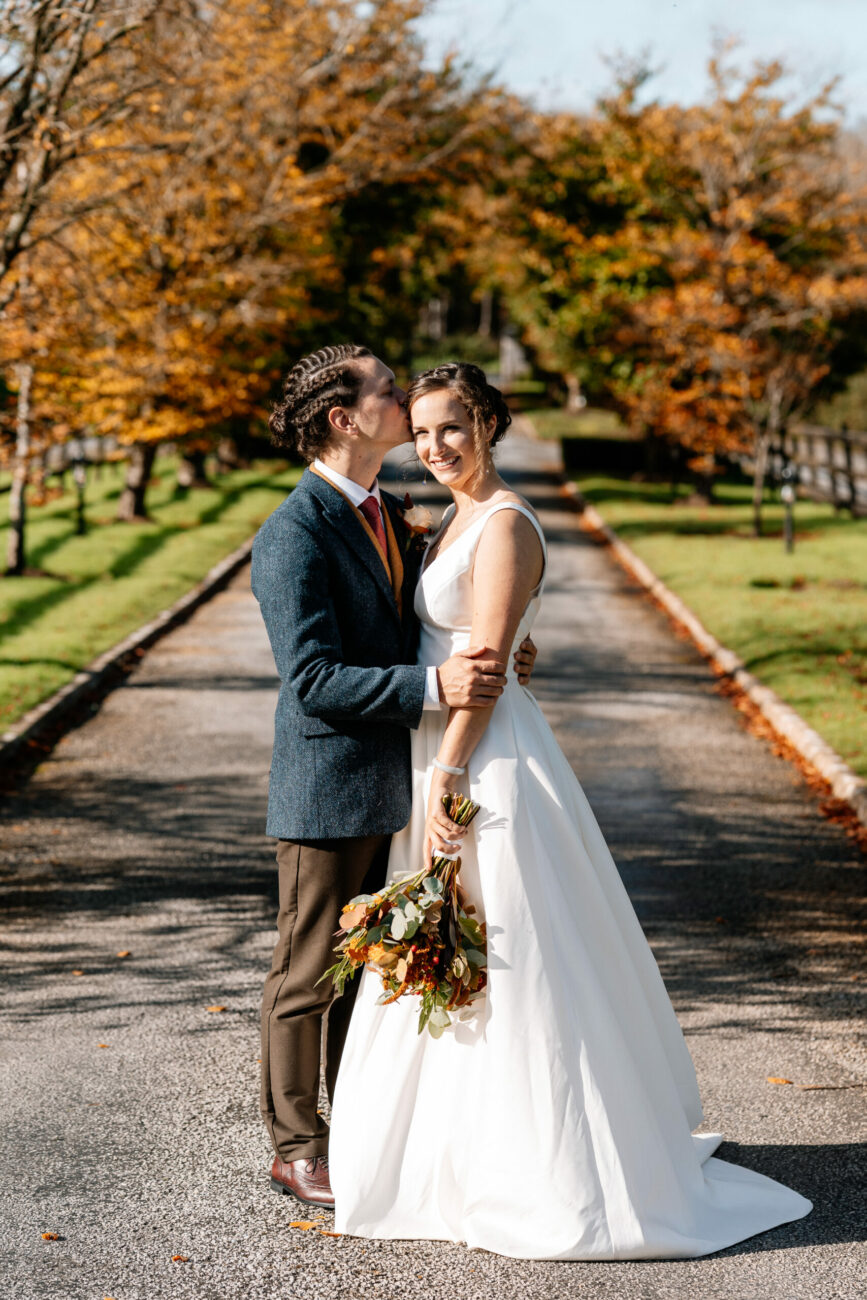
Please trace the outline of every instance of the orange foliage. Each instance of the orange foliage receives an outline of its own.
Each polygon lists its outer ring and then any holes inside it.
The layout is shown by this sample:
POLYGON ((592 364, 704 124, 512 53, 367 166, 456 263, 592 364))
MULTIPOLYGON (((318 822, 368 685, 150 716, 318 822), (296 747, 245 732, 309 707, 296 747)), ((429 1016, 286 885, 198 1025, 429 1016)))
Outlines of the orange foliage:
MULTIPOLYGON (((195 22, 180 4, 161 4, 154 20, 131 37, 116 68, 127 110, 89 133, 90 148, 67 163, 63 190, 76 218, 27 259, 33 298, 39 286, 39 311, 15 303, 7 314, 7 356, 35 364, 30 404, 34 447, 84 431, 113 435, 126 444, 200 437, 231 421, 247 424, 265 416, 270 393, 289 353, 344 323, 345 266, 352 253, 341 244, 343 210, 364 192, 397 194, 399 186, 443 177, 457 156, 466 156, 489 109, 487 95, 469 96, 448 59, 440 69, 423 68, 423 47, 410 26, 424 7, 423 0, 379 0, 362 8, 350 0, 312 6, 304 0, 225 0, 203 8, 195 22), (49 336, 38 335, 31 322, 49 321, 49 336)), ((420 245, 398 241, 369 255, 371 310, 387 310, 390 277, 411 274, 420 245)))

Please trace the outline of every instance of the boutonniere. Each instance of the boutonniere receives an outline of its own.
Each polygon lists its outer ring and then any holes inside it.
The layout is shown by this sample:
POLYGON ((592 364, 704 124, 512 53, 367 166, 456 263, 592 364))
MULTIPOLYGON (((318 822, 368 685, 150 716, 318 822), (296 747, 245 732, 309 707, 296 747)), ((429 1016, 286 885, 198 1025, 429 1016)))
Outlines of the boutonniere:
POLYGON ((426 544, 425 540, 432 531, 433 527, 433 518, 430 511, 426 507, 414 505, 411 496, 407 493, 404 499, 404 505, 399 510, 402 520, 409 534, 406 549, 414 548, 421 549, 426 544))

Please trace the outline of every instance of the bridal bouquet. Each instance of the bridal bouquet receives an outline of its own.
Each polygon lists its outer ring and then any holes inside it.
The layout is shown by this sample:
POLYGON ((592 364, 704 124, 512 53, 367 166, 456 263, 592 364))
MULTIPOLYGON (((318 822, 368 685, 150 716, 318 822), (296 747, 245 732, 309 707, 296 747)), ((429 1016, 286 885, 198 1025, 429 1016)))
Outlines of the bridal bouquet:
MULTIPOLYGON (((359 895, 344 906, 338 933, 343 936, 335 949, 340 958, 321 978, 331 978, 339 994, 364 964, 381 976, 384 991, 378 1002, 387 1006, 408 993, 420 998, 418 1033, 426 1029, 437 1039, 451 1022, 450 1012, 460 1009, 480 995, 487 983, 487 942, 485 925, 474 918, 475 907, 468 903, 457 883, 460 857, 434 856, 430 867, 409 878, 392 882, 376 895, 359 895)), ((466 797, 448 792, 442 800, 446 812, 457 824, 468 825, 480 808, 466 797)))

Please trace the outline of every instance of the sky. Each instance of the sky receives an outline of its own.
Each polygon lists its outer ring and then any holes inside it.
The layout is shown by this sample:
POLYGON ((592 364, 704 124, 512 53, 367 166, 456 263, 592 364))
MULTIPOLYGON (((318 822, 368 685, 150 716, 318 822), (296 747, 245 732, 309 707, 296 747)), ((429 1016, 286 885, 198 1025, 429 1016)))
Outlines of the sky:
POLYGON ((844 78, 837 94, 848 126, 867 125, 867 0, 435 0, 433 11, 421 22, 421 30, 434 56, 452 47, 484 69, 494 69, 499 80, 544 108, 586 109, 611 82, 604 56, 620 52, 633 56, 648 48, 651 66, 660 70, 651 84, 654 97, 695 103, 706 89, 705 67, 715 32, 740 38, 743 59, 780 58, 793 70, 792 86, 796 93, 814 91, 833 74, 844 78))

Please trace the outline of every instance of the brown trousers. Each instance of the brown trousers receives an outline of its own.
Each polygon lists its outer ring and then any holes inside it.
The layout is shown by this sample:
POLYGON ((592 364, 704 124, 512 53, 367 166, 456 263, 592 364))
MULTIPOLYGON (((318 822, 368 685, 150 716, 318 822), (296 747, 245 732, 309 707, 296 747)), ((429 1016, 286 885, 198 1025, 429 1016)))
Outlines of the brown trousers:
POLYGON ((390 836, 373 836, 305 842, 280 841, 277 851, 279 878, 278 938, 262 1001, 261 1112, 277 1155, 283 1162, 327 1153, 328 1127, 318 1110, 323 1031, 326 1087, 331 1101, 359 977, 347 984, 343 997, 335 998, 331 980, 316 983, 336 958, 333 952, 342 905, 361 892, 376 892, 385 882, 390 836))

